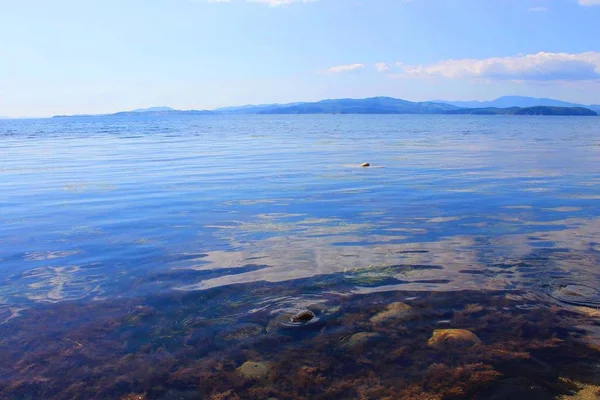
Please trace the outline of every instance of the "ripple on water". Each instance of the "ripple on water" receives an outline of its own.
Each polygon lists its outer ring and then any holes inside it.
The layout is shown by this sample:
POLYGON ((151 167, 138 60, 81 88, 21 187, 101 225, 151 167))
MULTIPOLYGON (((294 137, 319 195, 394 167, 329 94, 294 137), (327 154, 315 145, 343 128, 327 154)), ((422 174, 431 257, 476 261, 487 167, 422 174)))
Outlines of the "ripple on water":
POLYGON ((565 282, 557 282, 550 285, 549 290, 550 296, 564 303, 579 305, 597 306, 600 305, 600 292, 596 289, 590 286, 585 285, 579 282, 573 282, 567 281, 565 282))

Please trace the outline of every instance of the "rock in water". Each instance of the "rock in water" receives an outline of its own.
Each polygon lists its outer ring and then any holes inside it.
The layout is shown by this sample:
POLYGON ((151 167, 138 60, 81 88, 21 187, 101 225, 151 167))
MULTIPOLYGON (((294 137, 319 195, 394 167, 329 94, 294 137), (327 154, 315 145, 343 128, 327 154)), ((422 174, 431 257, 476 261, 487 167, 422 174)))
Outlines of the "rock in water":
POLYGON ((393 320, 397 320, 395 321, 406 319, 409 317, 412 307, 404 303, 400 302, 396 302, 388 305, 386 311, 383 311, 374 316, 370 319, 373 324, 381 324, 393 320))
POLYGON ((467 330, 461 329, 435 329, 432 336, 427 343, 431 347, 438 348, 469 347, 477 345, 482 343, 480 339, 473 333, 467 330))
POLYGON ((266 362, 261 362, 247 361, 240 367, 237 370, 240 374, 246 378, 253 379, 262 379, 267 377, 270 371, 270 364, 266 362))
POLYGON ((309 322, 315 318, 315 314, 312 311, 306 310, 298 313, 291 317, 291 322, 296 323, 305 323, 309 322))
POLYGON ((368 332, 360 332, 351 336, 351 337, 341 346, 346 349, 351 349, 362 348, 366 344, 374 339, 379 338, 377 337, 381 336, 376 333, 368 332))
POLYGON ((575 310, 581 314, 591 318, 600 318, 600 309, 582 306, 577 306, 579 307, 575 307, 575 310))
POLYGON ((558 397, 559 400, 595 400, 600 399, 600 386, 596 386, 578 382, 563 378, 560 379, 567 383, 574 385, 579 389, 577 393, 572 395, 563 395, 558 397))
POLYGON ((366 163, 362 163, 361 166, 362 167, 369 167, 370 165, 370 163, 364 162, 366 163))

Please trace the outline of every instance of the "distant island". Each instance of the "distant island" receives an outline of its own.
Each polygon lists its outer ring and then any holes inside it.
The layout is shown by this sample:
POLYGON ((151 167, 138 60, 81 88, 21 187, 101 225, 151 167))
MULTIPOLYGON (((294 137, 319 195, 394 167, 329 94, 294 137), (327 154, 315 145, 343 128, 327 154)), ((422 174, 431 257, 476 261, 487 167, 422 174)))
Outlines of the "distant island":
POLYGON ((565 107, 543 106, 535 106, 531 107, 523 107, 495 108, 491 107, 485 108, 471 108, 448 111, 447 114, 458 114, 481 115, 537 115, 560 116, 598 116, 598 113, 590 109, 581 107, 565 107))
POLYGON ((505 96, 489 101, 460 101, 436 100, 436 102, 440 102, 456 106, 462 108, 509 108, 516 107, 525 108, 539 106, 562 107, 580 107, 592 109, 593 111, 600 112, 600 105, 588 105, 547 98, 541 98, 522 96, 505 96))
MULTIPOLYGON (((465 114, 474 115, 529 115, 552 116, 597 116, 600 111, 600 106, 587 106, 550 99, 543 99, 515 96, 507 96, 488 102, 451 102, 437 101, 415 102, 388 97, 377 97, 362 99, 331 99, 314 102, 304 102, 284 104, 249 105, 237 107, 226 107, 213 110, 178 110, 168 107, 154 107, 114 113, 100 116, 129 117, 183 115, 227 115, 260 114, 426 114, 449 115, 465 114)), ((73 116, 56 116, 53 118, 78 117, 87 117, 91 115, 77 115, 73 116)))

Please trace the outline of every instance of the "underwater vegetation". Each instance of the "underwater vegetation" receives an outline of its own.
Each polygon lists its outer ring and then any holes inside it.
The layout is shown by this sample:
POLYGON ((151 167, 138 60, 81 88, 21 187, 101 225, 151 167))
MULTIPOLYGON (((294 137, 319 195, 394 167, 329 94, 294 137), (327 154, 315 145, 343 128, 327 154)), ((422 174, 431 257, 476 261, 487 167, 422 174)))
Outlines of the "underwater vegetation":
POLYGON ((522 307, 526 297, 516 292, 455 291, 450 293, 395 291, 367 294, 324 294, 316 279, 293 283, 256 283, 217 288, 201 292, 170 292, 161 296, 80 303, 44 304, 0 325, 0 395, 7 399, 118 399, 129 400, 170 399, 420 399, 578 399, 597 398, 600 375, 600 347, 590 337, 589 328, 600 326, 598 314, 539 300, 534 307, 522 307), (306 303, 308 289, 323 295, 306 303), (262 308, 250 299, 269 299, 270 305, 262 308))

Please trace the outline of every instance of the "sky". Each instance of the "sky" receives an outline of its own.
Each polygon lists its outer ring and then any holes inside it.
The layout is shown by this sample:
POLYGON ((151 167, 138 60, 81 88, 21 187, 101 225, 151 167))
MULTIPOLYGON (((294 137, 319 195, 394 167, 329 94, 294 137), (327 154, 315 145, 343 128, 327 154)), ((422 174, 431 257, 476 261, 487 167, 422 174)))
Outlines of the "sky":
POLYGON ((436 100, 488 100, 505 95, 548 97, 587 104, 600 104, 600 0, 46 0, 0 0, 0 115, 9 117, 113 112, 153 106, 169 106, 179 109, 211 109, 222 106, 319 100, 326 98, 389 96, 415 101, 436 100))

